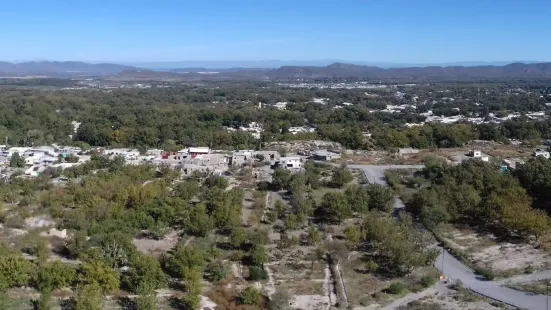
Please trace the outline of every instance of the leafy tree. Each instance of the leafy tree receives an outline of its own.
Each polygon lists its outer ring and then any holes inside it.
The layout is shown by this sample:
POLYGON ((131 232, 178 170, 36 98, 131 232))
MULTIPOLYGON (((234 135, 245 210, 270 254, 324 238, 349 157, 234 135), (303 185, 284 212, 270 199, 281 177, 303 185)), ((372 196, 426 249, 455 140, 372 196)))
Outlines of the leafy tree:
POLYGON ((394 209, 394 194, 391 189, 382 185, 378 184, 371 184, 367 186, 369 197, 369 205, 370 209, 372 209, 384 212, 392 212, 394 209))
POLYGON ((185 278, 187 274, 195 272, 194 269, 202 270, 205 267, 206 261, 204 254, 200 249, 193 246, 188 246, 178 245, 174 251, 173 249, 173 254, 167 261, 167 268, 180 277, 185 278))
POLYGON ((48 291, 42 291, 38 300, 33 300, 31 303, 33 307, 33 309, 38 310, 49 310, 53 309, 52 305, 51 296, 51 291, 46 290, 48 291))
POLYGON ((335 192, 329 192, 324 195, 322 204, 321 208, 328 219, 340 223, 351 215, 351 209, 349 205, 346 200, 345 196, 341 193, 335 192))
POLYGON ((159 261, 153 257, 141 255, 135 261, 133 266, 130 270, 128 276, 128 283, 129 287, 133 292, 137 292, 141 290, 148 289, 154 290, 162 288, 167 285, 167 279, 161 268, 159 261))
POLYGON ((344 233, 348 247, 351 248, 357 248, 360 244, 362 239, 362 235, 360 229, 356 226, 352 225, 345 228, 344 233))
POLYGON ((312 226, 310 226, 307 237, 309 245, 318 245, 321 241, 321 234, 316 227, 312 226))
POLYGON ((70 154, 64 158, 65 162, 72 163, 77 163, 79 161, 79 157, 73 154, 70 154))
POLYGON ((256 245, 258 246, 254 246, 250 254, 251 260, 254 265, 261 266, 263 267, 265 263, 267 263, 269 259, 268 255, 263 245, 256 245))
POLYGON ((236 227, 231 230, 230 241, 231 245, 235 248, 241 248, 241 247, 247 239, 247 235, 245 231, 242 227, 236 227))
POLYGON ((366 214, 369 210, 369 203, 370 197, 369 192, 367 187, 358 185, 354 185, 346 188, 345 195, 347 202, 351 207, 352 211, 357 212, 361 214, 366 214))
POLYGON ((207 271, 209 281, 213 282, 217 282, 222 280, 226 278, 228 276, 229 272, 228 268, 218 261, 211 263, 207 266, 206 273, 207 271))
POLYGON ((268 274, 266 270, 264 268, 256 266, 252 266, 249 269, 250 280, 257 281, 264 280, 268 279, 268 274))
POLYGON ((181 306, 181 308, 185 310, 194 310, 199 308, 200 302, 200 296, 197 294, 189 294, 185 296, 180 300, 181 306))
POLYGON ((276 168, 272 176, 272 184, 274 188, 278 190, 285 189, 289 189, 290 183, 292 179, 292 177, 291 172, 285 169, 280 168, 276 168))
POLYGON ((46 263, 41 265, 38 270, 35 281, 36 286, 41 292, 57 290, 58 289, 71 286, 71 285, 76 278, 76 271, 73 267, 64 265, 63 263, 56 261, 52 263, 46 263))
POLYGON ((21 168, 25 166, 25 160, 23 157, 22 158, 18 152, 14 152, 10 158, 10 167, 15 168, 21 168))
POLYGON ((153 310, 157 309, 157 295, 155 291, 153 289, 149 288, 142 287, 138 292, 138 296, 135 303, 136 305, 136 310, 153 310))
POLYGON ((19 286, 24 286, 28 285, 34 272, 34 268, 33 264, 4 246, 0 246, 0 269, 0 291, 3 291, 9 288, 19 286))
POLYGON ((206 207, 204 204, 200 204, 191 209, 190 213, 189 220, 186 226, 189 232, 194 235, 205 237, 214 230, 214 223, 210 216, 208 215, 206 207))
POLYGON ((284 202, 279 199, 275 202, 275 209, 278 215, 278 217, 282 217, 285 213, 286 209, 284 202))
POLYGON ((207 178, 204 183, 208 188, 217 187, 221 189, 226 189, 228 185, 228 182, 226 178, 220 176, 216 176, 212 175, 207 178))
POLYGON ((257 289, 251 286, 249 286, 242 291, 240 295, 240 300, 242 304, 249 305, 260 305, 261 299, 262 301, 262 296, 261 292, 257 289))
POLYGON ((102 290, 100 286, 97 282, 91 282, 91 283, 79 287, 77 291, 75 303, 75 310, 102 310, 102 290))
POLYGON ((331 183, 333 187, 341 188, 342 187, 346 184, 353 180, 353 177, 349 170, 344 166, 342 166, 338 168, 333 170, 333 173, 331 179, 331 183))
POLYGON ((296 215, 295 214, 291 214, 285 218, 285 225, 286 229, 291 230, 296 230, 298 227, 298 219, 296 215))
MULTIPOLYGON (((80 270, 79 279, 79 283, 83 286, 94 285, 98 286, 102 293, 108 293, 112 292, 116 290, 120 287, 120 276, 113 268, 103 261, 99 260, 95 260, 82 264, 80 270)), ((95 288, 96 287, 90 287, 90 289, 95 288)))

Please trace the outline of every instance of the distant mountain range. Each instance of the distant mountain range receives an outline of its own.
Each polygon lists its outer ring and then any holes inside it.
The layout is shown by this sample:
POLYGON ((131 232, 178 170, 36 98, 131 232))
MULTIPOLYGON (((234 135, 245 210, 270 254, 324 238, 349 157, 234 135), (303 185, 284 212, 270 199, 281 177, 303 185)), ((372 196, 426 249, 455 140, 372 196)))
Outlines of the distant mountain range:
POLYGON ((278 68, 247 68, 241 67, 217 69, 198 67, 176 68, 169 68, 154 70, 125 65, 106 63, 93 64, 81 62, 62 62, 41 61, 17 63, 0 62, 0 76, 29 76, 33 75, 59 77, 112 76, 122 79, 126 78, 139 79, 158 79, 165 78, 186 80, 211 79, 259 79, 268 80, 310 78, 351 78, 384 79, 394 78, 401 79, 456 79, 491 78, 551 78, 551 63, 515 63, 504 65, 458 66, 426 66, 391 68, 383 68, 375 66, 349 64, 337 62, 326 66, 282 66, 278 68))
POLYGON ((66 61, 62 62, 52 61, 41 61, 37 62, 24 62, 18 63, 0 62, 0 75, 14 76, 25 75, 25 76, 32 75, 63 76, 94 75, 102 75, 117 74, 125 70, 133 70, 136 68, 129 66, 116 64, 106 63, 93 64, 82 62, 66 61))

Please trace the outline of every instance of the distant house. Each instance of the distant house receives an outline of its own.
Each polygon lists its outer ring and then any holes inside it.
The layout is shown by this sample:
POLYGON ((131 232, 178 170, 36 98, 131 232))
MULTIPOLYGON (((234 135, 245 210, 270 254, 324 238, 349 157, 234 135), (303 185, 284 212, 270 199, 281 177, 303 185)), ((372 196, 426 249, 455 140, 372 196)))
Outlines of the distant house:
POLYGON ((297 156, 298 157, 282 157, 277 161, 276 162, 276 167, 278 167, 286 169, 299 169, 303 167, 302 159, 301 158, 297 156))
POLYGON ((313 157, 314 160, 323 161, 329 161, 337 159, 340 159, 341 155, 342 154, 340 154, 325 150, 321 150, 314 152, 313 157))
POLYGON ((540 156, 544 157, 544 158, 548 159, 550 158, 550 154, 549 152, 542 149, 536 149, 533 154, 535 157, 540 156))
POLYGON ((274 108, 275 107, 280 110, 286 110, 287 102, 278 102, 274 104, 274 108))
POLYGON ((192 156, 190 157, 194 158, 199 155, 203 155, 211 153, 210 152, 210 148, 208 147, 191 147, 187 149, 187 152, 192 156))
POLYGON ((398 152, 400 157, 401 156, 411 154, 415 154, 419 153, 419 151, 418 149, 410 148, 399 148, 398 152))

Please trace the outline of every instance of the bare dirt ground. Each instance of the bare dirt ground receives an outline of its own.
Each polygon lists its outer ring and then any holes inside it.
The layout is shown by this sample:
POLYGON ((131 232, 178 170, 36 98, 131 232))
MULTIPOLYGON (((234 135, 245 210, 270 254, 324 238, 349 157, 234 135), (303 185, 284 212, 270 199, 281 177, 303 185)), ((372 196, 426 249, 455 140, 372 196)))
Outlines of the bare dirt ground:
POLYGON ((166 235, 163 239, 159 240, 149 239, 134 239, 133 242, 137 249, 141 252, 145 254, 158 255, 165 253, 169 251, 178 243, 179 237, 180 232, 174 231, 166 235))
POLYGON ((339 163, 354 164, 375 164, 379 165, 388 164, 422 164, 425 157, 429 156, 442 158, 453 162, 457 157, 468 153, 472 149, 476 149, 493 157, 497 157, 502 159, 513 158, 523 160, 527 159, 532 156, 533 147, 524 146, 506 145, 488 141, 472 141, 464 147, 458 148, 436 149, 423 149, 414 154, 405 154, 401 156, 384 151, 353 151, 343 154, 342 158, 338 161, 339 163))
POLYGON ((517 274, 531 271, 551 269, 551 253, 547 252, 528 243, 520 243, 516 244, 507 242, 500 242, 495 236, 488 234, 479 234, 472 230, 466 227, 454 227, 446 224, 445 228, 439 229, 444 238, 457 249, 461 250, 468 255, 470 261, 481 267, 492 268, 498 276, 509 276, 517 274))
POLYGON ((478 310, 509 309, 506 305, 496 303, 490 300, 466 290, 455 290, 443 283, 439 283, 421 292, 408 294, 385 306, 376 305, 372 305, 368 307, 358 307, 353 310, 370 310, 381 309, 390 310, 394 309, 405 310, 423 310, 427 309, 436 310, 461 310, 465 309, 474 310, 478 310))

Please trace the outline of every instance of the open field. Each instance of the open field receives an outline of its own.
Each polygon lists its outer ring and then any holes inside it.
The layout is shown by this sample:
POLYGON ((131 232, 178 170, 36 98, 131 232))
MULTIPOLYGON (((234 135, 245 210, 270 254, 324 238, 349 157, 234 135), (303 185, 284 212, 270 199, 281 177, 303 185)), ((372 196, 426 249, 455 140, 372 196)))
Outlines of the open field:
POLYGON ((456 250, 461 251, 472 264, 479 267, 492 269, 497 277, 507 277, 518 274, 529 273, 539 270, 551 269, 551 252, 536 247, 532 244, 528 243, 513 243, 498 240, 494 235, 479 233, 466 226, 461 227, 449 225, 441 225, 435 230, 456 250))

